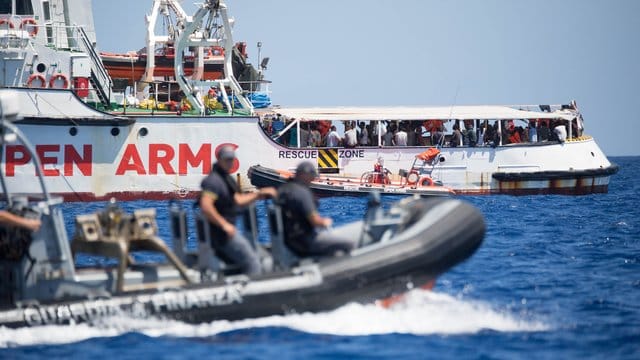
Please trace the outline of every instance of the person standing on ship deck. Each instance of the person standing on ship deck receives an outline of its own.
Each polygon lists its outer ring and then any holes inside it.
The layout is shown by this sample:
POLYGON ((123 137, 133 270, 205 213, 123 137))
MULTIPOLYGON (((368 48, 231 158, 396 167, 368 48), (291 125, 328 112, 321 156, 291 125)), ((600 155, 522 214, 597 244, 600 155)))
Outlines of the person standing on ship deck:
POLYGON ((326 138, 326 146, 329 147, 337 147, 339 146, 342 139, 338 133, 336 128, 333 124, 330 129, 330 131, 326 138))
POLYGON ((345 147, 350 148, 354 148, 358 145, 357 138, 357 134, 355 128, 355 126, 350 125, 346 125, 346 130, 344 136, 344 143, 345 147))
POLYGON ((538 139, 536 125, 536 120, 531 120, 529 121, 528 132, 528 139, 530 143, 534 143, 538 142, 538 139))
POLYGON ((360 131, 358 135, 359 143, 359 145, 364 146, 368 146, 369 144, 369 133, 366 126, 364 122, 360 122, 359 125, 360 131))
POLYGON ((459 124, 457 123, 453 125, 453 131, 452 135, 450 139, 450 146, 453 147, 457 147, 461 145, 462 141, 462 135, 460 131, 459 124))
POLYGON ((550 131, 548 126, 547 125, 546 121, 540 121, 540 123, 538 129, 537 128, 538 140, 540 142, 544 142, 549 140, 550 135, 550 131))
POLYGON ((408 140, 408 135, 406 131, 405 130, 405 125, 400 125, 399 129, 400 130, 395 133, 394 137, 394 141, 396 146, 407 146, 408 140))
POLYGON ((476 130, 474 128, 474 120, 466 120, 462 123, 464 123, 464 131, 462 132, 463 138, 463 142, 464 146, 475 147, 477 142, 476 130))
POLYGON ((211 173, 201 182, 202 192, 200 196, 199 203, 202 212, 209 222, 211 233, 211 245, 217 253, 225 262, 239 266, 242 272, 248 275, 260 274, 262 270, 258 256, 251 244, 236 228, 237 207, 246 206, 259 199, 276 196, 277 192, 273 187, 262 188, 258 192, 248 193, 241 193, 238 185, 230 175, 230 171, 233 166, 235 158, 235 149, 230 146, 222 146, 217 155, 218 161, 214 164, 211 173))
POLYGON ((309 137, 308 141, 308 145, 312 147, 318 147, 322 146, 322 141, 321 139, 322 137, 320 133, 317 128, 317 124, 313 121, 310 125, 309 137))
POLYGON ((395 125, 391 123, 389 123, 386 128, 386 130, 382 138, 383 140, 383 145, 386 146, 393 146, 393 140, 395 129, 395 125))
POLYGON ((372 132, 373 145, 381 146, 384 145, 385 137, 387 130, 386 125, 381 121, 376 121, 373 127, 372 132))

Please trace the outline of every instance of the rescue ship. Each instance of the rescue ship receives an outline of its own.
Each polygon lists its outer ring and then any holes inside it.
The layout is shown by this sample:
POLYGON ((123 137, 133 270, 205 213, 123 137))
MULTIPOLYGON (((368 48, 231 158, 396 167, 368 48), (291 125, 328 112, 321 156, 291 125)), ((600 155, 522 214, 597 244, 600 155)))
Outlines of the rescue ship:
POLYGON ((470 257, 481 244, 485 233, 484 218, 478 210, 463 201, 443 198, 427 200, 406 198, 384 211, 377 196, 371 197, 364 219, 334 229, 352 238, 357 246, 352 252, 312 258, 302 257, 286 244, 282 211, 275 203, 267 207, 271 238, 270 244, 258 243, 257 212, 254 207, 245 210, 245 228, 260 259, 262 274, 248 276, 238 273, 238 269, 226 263, 212 251, 208 222, 203 216, 197 217, 198 251, 190 251, 186 248, 188 228, 186 211, 174 202, 169 211, 173 250, 159 237, 155 209, 140 209, 128 214, 113 201, 96 213, 77 216, 75 233, 70 243, 65 230, 60 198, 50 193, 34 147, 20 130, 12 122, 19 108, 17 101, 10 103, 6 94, 0 92, 2 143, 19 144, 29 153, 36 166, 40 194, 33 196, 13 193, 5 180, 4 171, 0 171, 0 183, 9 212, 22 217, 40 219, 42 226, 35 232, 4 224, 0 229, 0 328, 87 323, 97 324, 109 317, 144 318, 168 318, 193 323, 261 317, 287 313, 331 310, 351 302, 368 303, 384 299, 387 304, 413 287, 432 286, 437 276, 470 257), (116 266, 76 266, 74 256, 80 253, 115 258, 116 266), (169 260, 169 264, 135 264, 130 254, 140 250, 159 252, 169 260))
MULTIPOLYGON (((459 194, 539 194, 544 193, 583 194, 607 192, 610 175, 617 171, 586 130, 576 104, 516 106, 473 106, 358 108, 289 108, 272 106, 264 74, 268 61, 259 57, 255 68, 246 54, 246 45, 234 42, 228 8, 223 0, 208 0, 199 4, 195 13, 189 17, 176 0, 153 0, 151 15, 147 16, 147 46, 137 52, 117 54, 101 53, 97 47, 90 0, 15 0, 0 6, 0 87, 13 89, 19 94, 23 118, 17 125, 32 139, 52 192, 72 201, 119 199, 160 199, 197 196, 201 179, 210 171, 218 147, 226 143, 237 147, 238 161, 234 169, 243 186, 251 186, 246 174, 250 167, 257 164, 274 169, 294 168, 301 159, 317 161, 320 172, 337 173, 342 176, 357 177, 371 168, 378 158, 383 158, 386 166, 396 177, 404 165, 429 147, 438 147, 441 154, 432 174, 459 194), (415 124, 442 122, 442 142, 424 141, 434 133, 422 125, 423 139, 400 146, 383 142, 379 135, 368 145, 354 148, 309 146, 303 136, 311 124, 365 122, 373 129, 382 124, 391 129, 391 123, 416 128, 415 124), (502 134, 509 122, 527 124, 559 124, 566 128, 566 139, 537 142, 508 143, 505 137, 473 145, 451 142, 455 123, 469 122, 479 138, 490 126, 502 134), (160 19, 167 25, 163 34, 155 34, 160 19)), ((1 156, 8 183, 25 193, 33 192, 35 170, 25 149, 19 145, 6 145, 1 156)))

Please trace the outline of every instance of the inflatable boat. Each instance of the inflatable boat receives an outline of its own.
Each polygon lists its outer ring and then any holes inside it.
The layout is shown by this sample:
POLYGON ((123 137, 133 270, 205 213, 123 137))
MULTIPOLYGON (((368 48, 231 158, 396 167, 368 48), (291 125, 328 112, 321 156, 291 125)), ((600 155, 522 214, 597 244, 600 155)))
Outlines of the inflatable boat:
MULTIPOLYGON (((21 256, 10 258, 2 254, 0 269, 5 278, 0 285, 0 326, 15 327, 88 322, 93 323, 110 316, 149 317, 153 316, 175 319, 191 323, 209 322, 218 319, 231 320, 297 312, 312 312, 330 310, 350 302, 371 302, 401 294, 412 288, 432 282, 436 277, 472 255, 481 243, 485 231, 483 217, 475 208, 459 200, 447 199, 409 199, 396 204, 388 212, 370 206, 367 219, 344 226, 340 230, 358 237, 362 246, 345 255, 313 259, 300 259, 286 247, 283 241, 277 210, 270 210, 274 223, 271 246, 264 248, 263 263, 268 270, 265 274, 253 277, 237 274, 213 255, 204 262, 192 256, 206 256, 206 251, 196 254, 184 253, 181 259, 160 241, 155 247, 137 243, 145 241, 153 244, 154 238, 139 234, 127 240, 130 250, 158 250, 172 255, 173 265, 127 264, 121 273, 118 266, 109 268, 76 268, 64 234, 55 224, 62 225, 60 210, 50 206, 48 214, 41 212, 43 228, 25 242, 11 240, 10 244, 22 246, 21 256)), ((131 233, 155 228, 148 214, 139 213, 127 220, 141 228, 131 233)), ((76 238, 71 247, 84 250, 109 240, 76 238), (77 241, 96 242, 85 247, 75 245, 77 241)), ((82 218, 80 226, 88 230, 98 223, 90 224, 89 218, 82 218)), ((90 253, 118 256, 114 253, 95 251, 90 253)), ((173 221, 179 224, 181 217, 174 217, 173 221)), ((126 251, 121 261, 127 262, 126 251)))
MULTIPOLYGON (((201 216, 197 220, 198 251, 187 251, 187 211, 175 203, 169 209, 173 250, 159 237, 155 209, 140 209, 127 214, 114 201, 97 213, 77 216, 74 238, 70 242, 65 231, 60 198, 49 196, 38 158, 28 141, 12 123, 4 120, 2 142, 21 143, 30 154, 42 188, 42 196, 38 198, 13 194, 5 187, 4 173, 0 172, 7 210, 19 216, 40 218, 42 227, 35 232, 5 225, 0 232, 0 327, 20 327, 57 324, 98 323, 107 318, 122 316, 136 318, 160 317, 195 323, 208 322, 219 319, 231 320, 299 312, 312 312, 330 310, 350 302, 370 302, 399 295, 414 287, 430 283, 439 275, 471 256, 480 245, 485 233, 484 218, 477 209, 459 200, 444 198, 423 199, 408 197, 386 209, 381 206, 378 195, 373 195, 362 220, 335 229, 356 238, 359 246, 349 253, 318 258, 300 258, 285 245, 281 211, 274 203, 268 207, 270 245, 257 242, 257 213, 253 207, 244 212, 245 229, 261 257, 264 274, 247 277, 218 258, 209 245, 210 237, 201 216), (78 252, 114 258, 112 266, 78 267, 73 258, 78 252), (130 254, 137 250, 155 251, 166 255, 169 264, 136 264, 130 254)), ((5 119, 12 111, 4 110, 5 119)))
MULTIPOLYGON (((379 193, 385 195, 414 195, 423 197, 444 196, 450 196, 456 194, 451 188, 443 186, 429 177, 425 176, 419 177, 413 173, 403 172, 399 181, 391 181, 387 173, 383 171, 371 171, 363 173, 360 178, 337 175, 321 175, 310 183, 310 187, 314 193, 320 196, 349 195, 366 195, 372 193, 379 193)), ((250 167, 247 173, 252 185, 259 188, 272 186, 278 187, 293 178, 294 172, 286 170, 272 169, 259 165, 255 165, 250 167)))
MULTIPOLYGON (((386 195, 411 195, 425 197, 455 195, 453 189, 443 186, 442 182, 432 177, 433 168, 440 162, 440 150, 436 148, 429 148, 415 156, 408 170, 401 169, 395 177, 384 165, 384 160, 380 157, 373 165, 372 170, 362 173, 360 177, 352 177, 336 174, 328 175, 326 171, 333 172, 338 169, 324 168, 319 165, 318 171, 321 175, 316 178, 310 185, 315 194, 320 196, 343 195, 364 195, 372 193, 378 193, 386 195)), ((289 181, 296 174, 287 170, 272 169, 259 165, 249 167, 247 174, 253 186, 260 187, 272 186, 277 187, 289 181)))

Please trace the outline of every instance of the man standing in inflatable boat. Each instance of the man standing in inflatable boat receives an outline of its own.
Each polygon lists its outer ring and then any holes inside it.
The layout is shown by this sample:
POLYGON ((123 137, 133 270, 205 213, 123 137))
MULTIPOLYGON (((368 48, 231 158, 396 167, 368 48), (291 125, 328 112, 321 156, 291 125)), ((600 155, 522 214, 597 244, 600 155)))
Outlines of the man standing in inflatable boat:
POLYGON ((297 167, 295 177, 290 181, 279 188, 276 202, 282 209, 285 241, 289 248, 300 256, 309 256, 330 255, 340 252, 348 252, 357 246, 357 239, 349 238, 338 232, 331 230, 332 219, 320 216, 317 210, 317 202, 308 185, 318 176, 315 165, 310 162, 302 162, 297 167))
POLYGON ((199 201, 199 205, 210 224, 212 246, 218 255, 227 263, 238 265, 243 273, 250 275, 260 274, 262 270, 258 256, 248 240, 236 228, 237 207, 247 206, 257 200, 276 196, 276 190, 272 187, 262 188, 258 192, 246 193, 241 193, 238 185, 230 175, 230 171, 233 166, 235 158, 235 149, 230 146, 222 146, 217 154, 218 161, 214 164, 211 172, 201 183, 202 191, 199 201))

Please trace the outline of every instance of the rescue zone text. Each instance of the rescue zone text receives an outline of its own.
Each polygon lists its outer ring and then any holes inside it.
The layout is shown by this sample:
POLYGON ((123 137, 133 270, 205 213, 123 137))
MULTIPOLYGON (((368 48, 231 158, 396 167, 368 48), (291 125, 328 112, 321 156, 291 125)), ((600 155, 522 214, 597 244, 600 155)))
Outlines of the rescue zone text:
MULTIPOLYGON (((318 159, 318 150, 281 150, 278 154, 278 158, 283 159, 318 159)), ((337 149, 338 159, 363 158, 365 157, 365 149, 337 149)))

